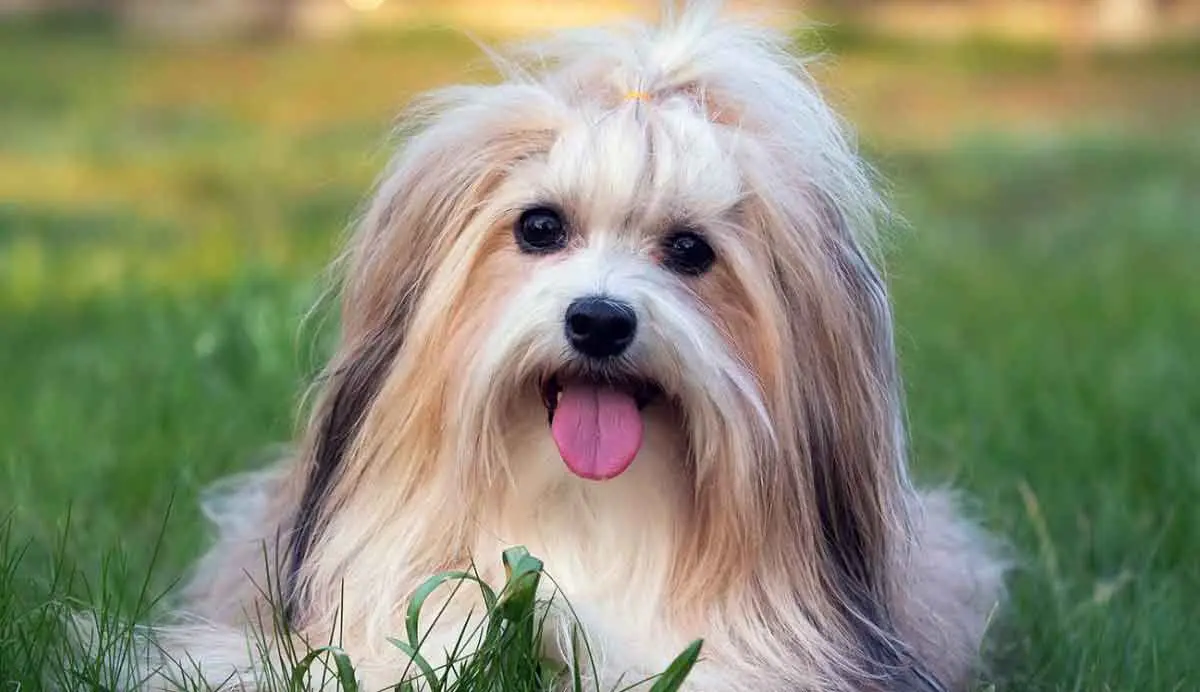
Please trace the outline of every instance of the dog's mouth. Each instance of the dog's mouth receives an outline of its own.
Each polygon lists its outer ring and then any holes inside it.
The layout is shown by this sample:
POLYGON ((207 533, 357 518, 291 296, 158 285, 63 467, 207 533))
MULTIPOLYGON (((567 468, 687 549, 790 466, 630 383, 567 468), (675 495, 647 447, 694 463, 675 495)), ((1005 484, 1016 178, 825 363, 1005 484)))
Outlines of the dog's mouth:
POLYGON ((642 410, 662 393, 661 387, 650 380, 631 378, 609 378, 559 374, 548 377, 541 384, 541 397, 547 411, 551 434, 568 469, 580 477, 592 480, 604 480, 616 477, 628 468, 641 448, 643 436, 642 410))

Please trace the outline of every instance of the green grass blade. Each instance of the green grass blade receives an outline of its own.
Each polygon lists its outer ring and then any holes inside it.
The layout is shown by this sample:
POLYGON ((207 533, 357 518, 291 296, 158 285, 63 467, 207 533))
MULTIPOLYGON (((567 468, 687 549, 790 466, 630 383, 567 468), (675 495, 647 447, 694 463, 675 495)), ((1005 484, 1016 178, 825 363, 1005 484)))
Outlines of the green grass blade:
POLYGON ((419 668, 429 687, 429 692, 442 692, 442 687, 441 682, 438 678, 431 664, 420 654, 415 646, 410 646, 408 643, 395 638, 388 638, 388 641, 405 653, 419 668))
POLYGON ((420 647, 419 619, 421 611, 426 601, 432 593, 445 583, 452 581, 467 581, 476 583, 480 588, 486 605, 489 611, 495 608, 497 600, 494 590, 476 575, 465 571, 448 571, 436 575, 425 581, 415 590, 406 610, 405 625, 408 644, 416 650, 420 647))
POLYGON ((572 658, 572 688, 573 692, 583 692, 582 677, 580 668, 578 655, 579 647, 579 627, 577 624, 572 626, 571 630, 572 658))
POLYGON ((502 557, 507 579, 497 607, 500 615, 509 622, 524 622, 531 616, 543 567, 542 561, 532 556, 524 546, 517 546, 504 551, 502 557))
POLYGON ((331 653, 334 659, 337 670, 337 678, 342 688, 342 692, 358 692, 358 685, 355 670, 349 657, 344 651, 334 648, 331 653))
POLYGON ((358 685, 354 668, 347 653, 338 647, 330 646, 323 646, 312 650, 299 661, 292 672, 288 689, 298 692, 309 689, 304 680, 308 675, 313 664, 323 655, 329 654, 334 660, 337 671, 337 679, 343 692, 358 692, 358 685))
POLYGON ((703 640, 695 640, 683 652, 676 657, 651 688, 649 692, 676 692, 680 688, 697 661, 701 652, 703 640))

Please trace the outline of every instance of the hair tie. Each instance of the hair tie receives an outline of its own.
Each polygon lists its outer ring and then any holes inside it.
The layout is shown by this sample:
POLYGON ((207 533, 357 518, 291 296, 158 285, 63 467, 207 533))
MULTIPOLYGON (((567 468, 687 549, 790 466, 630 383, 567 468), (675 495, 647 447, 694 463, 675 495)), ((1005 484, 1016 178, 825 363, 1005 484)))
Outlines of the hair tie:
POLYGON ((624 96, 624 101, 635 101, 648 102, 651 98, 651 94, 645 91, 635 90, 633 91, 628 91, 624 96))

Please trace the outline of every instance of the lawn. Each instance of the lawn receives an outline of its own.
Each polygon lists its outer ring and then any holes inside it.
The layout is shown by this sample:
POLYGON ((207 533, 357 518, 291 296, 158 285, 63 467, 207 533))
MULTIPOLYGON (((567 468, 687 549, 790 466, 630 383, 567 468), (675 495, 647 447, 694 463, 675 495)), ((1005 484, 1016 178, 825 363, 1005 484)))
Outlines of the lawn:
MULTIPOLYGON (((195 500, 202 487, 230 471, 252 467, 291 436, 304 385, 326 354, 328 331, 321 319, 302 319, 322 288, 320 272, 384 156, 389 119, 414 91, 453 79, 490 79, 471 44, 447 33, 421 31, 317 45, 183 47, 125 43, 102 31, 3 31, 0 40, 0 521, 0 686, 35 690, 36 650, 24 645, 49 603, 69 595, 133 612, 144 593, 166 590, 198 554, 207 539, 195 500)), ((903 221, 890 236, 889 272, 894 290, 917 476, 927 483, 953 482, 967 490, 988 526, 1010 542, 1018 560, 1010 601, 993 628, 983 690, 1187 690, 1200 688, 1194 645, 1200 638, 1200 139, 1200 64, 1189 58, 1111 63, 1064 75, 1052 60, 960 60, 954 55, 894 55, 856 48, 820 70, 888 180, 903 221)))

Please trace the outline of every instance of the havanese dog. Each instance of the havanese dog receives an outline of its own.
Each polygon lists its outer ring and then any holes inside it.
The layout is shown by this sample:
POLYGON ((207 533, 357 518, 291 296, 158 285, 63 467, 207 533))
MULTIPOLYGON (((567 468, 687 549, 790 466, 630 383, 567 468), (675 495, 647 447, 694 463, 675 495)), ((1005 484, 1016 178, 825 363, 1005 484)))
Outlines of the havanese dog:
MULTIPOLYGON (((249 644, 267 583, 278 583, 292 635, 319 644, 337 636, 369 690, 394 683, 409 659, 387 639, 405 631, 404 608, 415 587, 437 572, 475 565, 483 579, 502 584, 501 551, 519 544, 544 561, 550 589, 572 608, 547 614, 546 653, 570 664, 573 622, 594 652, 586 676, 602 688, 661 671, 692 639, 703 638, 703 655, 684 688, 699 691, 959 691, 971 683, 987 623, 1002 594, 1002 566, 987 536, 962 515, 949 491, 917 491, 906 474, 906 435, 890 308, 872 236, 884 207, 846 131, 819 94, 782 33, 726 18, 713 2, 665 8, 658 24, 570 32, 498 61, 501 83, 439 89, 414 108, 403 144, 379 181, 344 258, 339 337, 297 452, 279 467, 231 481, 207 507, 220 535, 183 595, 187 619, 157 632, 161 647, 207 674, 253 690, 258 658, 249 644), (278 546, 277 560, 264 560, 263 545, 278 546)), ((426 656, 445 649, 476 602, 452 600, 430 634, 426 656)))

